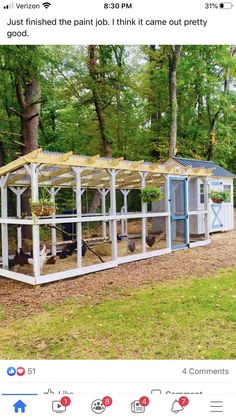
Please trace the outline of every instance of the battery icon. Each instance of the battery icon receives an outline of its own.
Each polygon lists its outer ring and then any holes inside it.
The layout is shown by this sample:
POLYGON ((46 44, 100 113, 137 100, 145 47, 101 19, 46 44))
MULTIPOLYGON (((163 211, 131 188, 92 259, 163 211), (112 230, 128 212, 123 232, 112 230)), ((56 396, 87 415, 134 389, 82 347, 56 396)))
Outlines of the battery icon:
POLYGON ((234 5, 230 2, 223 2, 219 4, 219 7, 222 9, 231 9, 233 6, 234 5))

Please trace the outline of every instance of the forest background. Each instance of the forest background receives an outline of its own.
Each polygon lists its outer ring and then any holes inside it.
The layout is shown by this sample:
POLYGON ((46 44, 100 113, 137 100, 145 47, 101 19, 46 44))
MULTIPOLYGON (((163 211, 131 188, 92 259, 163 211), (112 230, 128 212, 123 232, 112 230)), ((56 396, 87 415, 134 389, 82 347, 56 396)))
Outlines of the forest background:
MULTIPOLYGON (((39 147, 54 152, 64 152, 72 150, 76 154, 96 155, 118 157, 122 156, 130 160, 163 161, 174 155, 197 159, 212 160, 236 174, 236 46, 157 46, 89 45, 87 46, 0 46, 0 166, 39 147)), ((96 202, 91 198, 90 205, 96 207, 96 202)))

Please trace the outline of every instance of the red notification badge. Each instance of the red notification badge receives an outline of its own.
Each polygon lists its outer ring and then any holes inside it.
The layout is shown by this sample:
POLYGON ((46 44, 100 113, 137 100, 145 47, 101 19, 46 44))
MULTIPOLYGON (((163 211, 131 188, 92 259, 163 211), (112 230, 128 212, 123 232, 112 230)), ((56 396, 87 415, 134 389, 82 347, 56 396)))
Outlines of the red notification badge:
POLYGON ((142 396, 141 398, 140 396, 139 402, 142 407, 147 407, 149 405, 150 401, 148 397, 146 396, 142 396))
POLYGON ((109 396, 105 396, 102 400, 103 405, 107 407, 111 406, 112 404, 112 398, 109 396))
POLYGON ((180 397, 179 401, 178 401, 181 407, 186 407, 189 403, 189 399, 185 396, 181 396, 183 397, 180 397))
POLYGON ((68 407, 71 403, 71 399, 67 396, 65 396, 61 398, 60 402, 63 407, 68 407))

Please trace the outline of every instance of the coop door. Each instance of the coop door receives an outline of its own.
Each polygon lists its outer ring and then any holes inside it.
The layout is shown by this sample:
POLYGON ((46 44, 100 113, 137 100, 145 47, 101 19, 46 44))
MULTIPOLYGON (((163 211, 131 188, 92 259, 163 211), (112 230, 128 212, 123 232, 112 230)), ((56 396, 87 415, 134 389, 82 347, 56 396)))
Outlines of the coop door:
POLYGON ((170 199, 171 221, 171 249, 178 249, 186 247, 188 245, 187 232, 188 225, 187 224, 188 220, 187 209, 187 178, 170 178, 170 199))
MULTIPOLYGON (((222 229, 223 225, 223 219, 222 204, 220 203, 215 203, 211 201, 211 209, 210 218, 211 226, 210 231, 218 231, 222 229)), ((217 180, 219 181, 212 181, 210 185, 210 190, 217 191, 221 191, 223 190, 223 186, 222 181, 217 180)))
POLYGON ((211 208, 212 214, 211 213, 212 223, 212 229, 214 230, 218 230, 222 228, 223 226, 222 215, 222 204, 211 204, 211 208))

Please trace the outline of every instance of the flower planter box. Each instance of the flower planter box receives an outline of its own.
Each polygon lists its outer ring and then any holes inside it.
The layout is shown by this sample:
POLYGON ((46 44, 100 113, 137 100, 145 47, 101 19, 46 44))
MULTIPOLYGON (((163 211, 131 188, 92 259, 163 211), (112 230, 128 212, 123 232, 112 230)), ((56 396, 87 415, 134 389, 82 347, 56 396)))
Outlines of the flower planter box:
POLYGON ((218 203, 218 204, 223 202, 224 200, 221 198, 211 198, 213 203, 218 203))
POLYGON ((32 214, 33 214, 39 217, 40 216, 52 216, 55 211, 55 206, 53 205, 49 205, 44 204, 40 205, 32 205, 31 208, 32 214))

